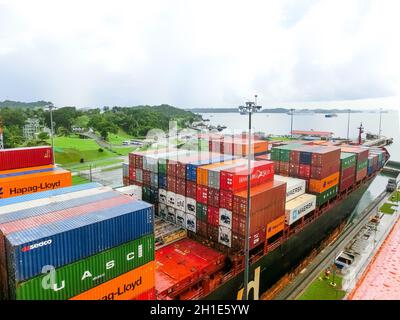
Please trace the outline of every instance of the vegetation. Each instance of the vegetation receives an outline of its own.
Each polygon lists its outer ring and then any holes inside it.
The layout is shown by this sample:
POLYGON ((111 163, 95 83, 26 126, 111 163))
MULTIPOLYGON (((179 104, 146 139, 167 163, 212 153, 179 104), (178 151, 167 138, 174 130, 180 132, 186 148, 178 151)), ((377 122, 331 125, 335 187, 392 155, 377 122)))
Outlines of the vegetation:
MULTIPOLYGON (((192 122, 202 118, 189 111, 185 111, 168 105, 157 106, 116 107, 110 108, 108 107, 85 110, 78 109, 72 106, 58 108, 53 111, 53 122, 55 126, 55 131, 58 137, 68 137, 76 131, 87 131, 91 128, 105 140, 111 143, 121 144, 125 140, 136 138, 144 137, 150 129, 158 128, 165 131, 169 130, 169 121, 177 121, 179 127, 183 127, 192 122)), ((25 103, 9 101, 0 102, 0 118, 4 131, 5 148, 22 146, 29 142, 23 140, 23 127, 27 119, 35 117, 39 120, 41 126, 50 128, 50 112, 43 107, 49 103, 42 101, 31 103, 25 103)), ((42 135, 38 140, 47 140, 42 135)))
POLYGON ((333 274, 330 275, 329 279, 325 278, 324 271, 318 278, 313 281, 302 295, 297 300, 342 300, 346 293, 342 289, 342 277, 336 273, 334 280, 337 286, 332 286, 331 283, 333 280, 333 274))
POLYGON ((72 179, 72 183, 73 185, 77 185, 86 183, 90 182, 90 181, 82 177, 78 176, 73 176, 72 179))
POLYGON ((393 214, 396 210, 391 207, 395 205, 388 203, 384 203, 386 204, 383 204, 379 210, 381 212, 387 214, 393 214))
POLYGON ((396 191, 391 195, 390 200, 390 201, 395 202, 399 202, 400 200, 400 191, 396 191))

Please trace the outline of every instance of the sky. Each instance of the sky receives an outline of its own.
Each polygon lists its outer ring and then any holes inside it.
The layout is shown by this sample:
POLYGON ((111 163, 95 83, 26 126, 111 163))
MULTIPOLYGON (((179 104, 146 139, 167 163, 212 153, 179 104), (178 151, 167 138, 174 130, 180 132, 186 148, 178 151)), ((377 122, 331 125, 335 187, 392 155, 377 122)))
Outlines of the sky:
POLYGON ((74 105, 79 107, 147 105, 169 104, 184 108, 199 107, 231 107, 241 104, 257 94, 263 106, 355 107, 366 108, 384 107, 393 109, 400 106, 400 42, 398 38, 400 27, 400 0, 250 0, 246 1, 226 0, 145 0, 82 1, 70 0, 0 0, 0 100, 36 101, 41 100, 52 101, 56 106, 74 105))

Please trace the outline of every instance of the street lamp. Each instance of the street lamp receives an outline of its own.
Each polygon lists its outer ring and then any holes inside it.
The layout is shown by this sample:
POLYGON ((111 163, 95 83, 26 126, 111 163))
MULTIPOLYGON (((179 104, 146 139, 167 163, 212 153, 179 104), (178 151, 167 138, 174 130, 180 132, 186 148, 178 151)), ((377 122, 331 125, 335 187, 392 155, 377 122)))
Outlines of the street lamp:
POLYGON ((248 157, 248 162, 247 185, 247 197, 246 220, 245 245, 245 260, 244 283, 244 292, 242 298, 244 300, 248 300, 248 293, 249 271, 250 267, 249 263, 250 229, 250 208, 251 200, 250 202, 251 184, 250 186, 251 180, 251 124, 252 114, 260 111, 262 107, 257 105, 257 95, 255 95, 255 102, 246 102, 245 106, 239 106, 238 109, 241 115, 245 115, 248 114, 249 123, 248 142, 249 146, 248 148, 249 152, 248 157))
POLYGON ((55 158, 54 141, 54 131, 53 114, 53 109, 57 108, 50 102, 47 106, 50 112, 50 116, 51 138, 52 150, 53 158, 53 162, 55 165, 55 158))
POLYGON ((349 131, 350 121, 350 117, 351 109, 348 109, 348 114, 347 129, 347 140, 349 140, 349 131))
POLYGON ((291 132, 291 138, 293 138, 293 120, 295 109, 291 108, 293 109, 290 109, 291 119, 291 129, 290 134, 291 132))
POLYGON ((380 112, 379 127, 379 139, 381 136, 381 130, 382 116, 382 108, 380 108, 380 112))

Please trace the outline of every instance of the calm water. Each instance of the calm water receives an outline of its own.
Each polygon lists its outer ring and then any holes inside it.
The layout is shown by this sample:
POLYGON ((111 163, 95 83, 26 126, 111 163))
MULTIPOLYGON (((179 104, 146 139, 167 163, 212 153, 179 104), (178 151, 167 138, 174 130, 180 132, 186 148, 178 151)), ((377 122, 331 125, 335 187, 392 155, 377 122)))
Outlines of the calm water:
MULTIPOLYGON (((345 138, 347 135, 347 114, 338 114, 338 117, 331 118, 327 118, 322 114, 310 114, 306 115, 295 115, 293 122, 293 130, 303 130, 328 131, 333 132, 335 137, 341 137, 345 138)), ((289 134, 291 117, 286 114, 266 114, 261 113, 253 115, 253 130, 274 134, 281 135, 289 134)), ((398 112, 382 113, 382 135, 394 138, 394 144, 388 148, 393 160, 400 160, 400 137, 399 116, 398 112)), ((204 119, 209 119, 211 124, 218 125, 218 124, 228 126, 225 131, 232 130, 246 130, 247 126, 247 117, 234 113, 219 113, 211 114, 203 114, 204 119)), ((357 138, 358 134, 357 126, 362 122, 366 132, 378 133, 379 127, 379 113, 355 113, 350 115, 350 138, 357 138)))

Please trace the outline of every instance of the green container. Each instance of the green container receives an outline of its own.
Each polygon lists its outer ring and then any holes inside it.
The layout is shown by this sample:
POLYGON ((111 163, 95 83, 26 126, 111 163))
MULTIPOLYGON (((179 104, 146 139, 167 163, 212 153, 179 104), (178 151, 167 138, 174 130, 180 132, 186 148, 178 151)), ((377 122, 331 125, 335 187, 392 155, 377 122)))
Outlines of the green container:
POLYGON ((201 204, 202 203, 197 203, 196 206, 196 218, 201 220, 203 221, 207 221, 207 205, 201 204))
POLYGON ((355 166, 356 162, 356 156, 355 154, 342 152, 340 156, 341 166, 341 171, 342 171, 348 168, 355 166))
POLYGON ((150 187, 144 186, 142 188, 142 200, 146 202, 150 202, 150 187))
POLYGON ((280 161, 280 150, 277 148, 272 148, 271 151, 271 160, 274 161, 280 161))
POLYGON ((368 164, 368 159, 365 160, 358 163, 357 164, 357 171, 360 171, 366 168, 367 168, 368 164))
POLYGON ((167 173, 167 163, 166 159, 159 159, 158 164, 158 173, 161 174, 166 175, 167 173))
POLYGON ((317 197, 316 201, 317 207, 318 207, 324 204, 328 201, 336 196, 338 191, 338 185, 335 186, 329 189, 322 193, 316 195, 317 197))
POLYGON ((18 284, 14 298, 18 300, 66 300, 81 293, 101 284, 154 260, 154 235, 152 234, 129 242, 122 245, 89 257, 71 264, 55 269, 54 282, 57 290, 43 288, 43 284, 50 284, 50 274, 41 275, 18 284))

